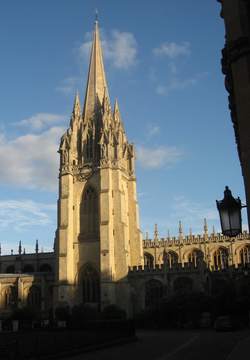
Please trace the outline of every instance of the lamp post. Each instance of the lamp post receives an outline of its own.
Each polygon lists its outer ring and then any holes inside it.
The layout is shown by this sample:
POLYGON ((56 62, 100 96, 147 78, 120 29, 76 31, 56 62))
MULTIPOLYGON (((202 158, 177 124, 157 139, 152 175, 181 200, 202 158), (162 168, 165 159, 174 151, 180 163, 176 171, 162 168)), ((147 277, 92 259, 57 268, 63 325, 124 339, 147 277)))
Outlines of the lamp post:
POLYGON ((224 198, 221 200, 216 200, 217 208, 219 212, 220 217, 221 227, 223 235, 230 237, 234 237, 242 232, 242 227, 241 208, 245 207, 247 206, 242 206, 240 198, 235 198, 233 197, 230 189, 226 185, 224 193, 224 198))

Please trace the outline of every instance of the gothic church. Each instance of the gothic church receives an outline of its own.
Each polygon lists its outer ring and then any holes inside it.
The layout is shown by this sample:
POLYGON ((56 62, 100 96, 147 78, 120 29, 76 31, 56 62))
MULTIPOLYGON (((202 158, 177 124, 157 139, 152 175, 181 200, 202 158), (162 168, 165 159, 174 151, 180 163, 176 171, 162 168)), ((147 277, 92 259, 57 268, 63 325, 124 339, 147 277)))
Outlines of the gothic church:
POLYGON ((250 261, 250 238, 248 233, 243 233, 232 240, 214 232, 209 235, 205 220, 203 235, 183 235, 181 222, 179 228, 179 236, 175 238, 160 238, 156 226, 153 239, 142 239, 139 223, 135 170, 135 150, 133 145, 128 141, 117 100, 112 110, 104 68, 98 24, 97 20, 95 24, 84 104, 82 110, 78 94, 75 100, 69 127, 62 137, 59 149, 60 159, 58 211, 58 221, 53 252, 49 253, 40 252, 37 242, 34 254, 25 254, 20 243, 17 254, 5 255, 0 256, 0 312, 5 315, 13 308, 27 305, 34 306, 45 312, 58 306, 73 306, 77 304, 90 304, 102 309, 111 303, 123 308, 130 317, 146 308, 154 306, 164 297, 168 297, 174 294, 195 291, 212 293, 228 280, 228 274, 240 284, 241 278, 248 275, 248 265, 250 261))

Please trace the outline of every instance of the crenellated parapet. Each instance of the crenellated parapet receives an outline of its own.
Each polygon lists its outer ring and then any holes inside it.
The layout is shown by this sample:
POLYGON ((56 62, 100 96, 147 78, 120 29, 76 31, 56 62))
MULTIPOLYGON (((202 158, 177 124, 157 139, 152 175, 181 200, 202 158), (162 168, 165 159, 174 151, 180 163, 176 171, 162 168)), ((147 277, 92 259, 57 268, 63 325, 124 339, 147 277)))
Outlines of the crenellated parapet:
POLYGON ((157 239, 143 239, 143 245, 144 249, 158 247, 156 248, 163 247, 170 247, 188 245, 197 245, 207 243, 232 243, 232 241, 239 241, 250 240, 250 235, 246 230, 244 232, 238 235, 233 239, 224 235, 220 233, 213 233, 207 236, 203 234, 192 235, 188 235, 184 236, 180 239, 179 237, 164 237, 157 239))

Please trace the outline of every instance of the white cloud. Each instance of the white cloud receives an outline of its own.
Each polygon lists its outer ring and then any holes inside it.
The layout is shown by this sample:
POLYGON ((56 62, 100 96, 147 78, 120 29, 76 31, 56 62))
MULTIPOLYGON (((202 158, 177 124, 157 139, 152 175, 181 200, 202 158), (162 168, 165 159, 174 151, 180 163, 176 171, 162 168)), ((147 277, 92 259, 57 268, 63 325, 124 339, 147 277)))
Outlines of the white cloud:
POLYGON ((77 88, 79 84, 79 78, 77 77, 68 77, 63 80, 62 81, 60 85, 56 87, 56 90, 66 95, 70 95, 76 93, 77 88))
MULTIPOLYGON (((137 56, 137 42, 133 34, 129 32, 121 32, 117 30, 113 30, 110 35, 111 36, 106 36, 105 33, 102 33, 102 46, 105 59, 109 61, 115 68, 122 69, 126 69, 136 64, 137 56)), ((89 57, 92 41, 90 33, 85 34, 85 40, 79 49, 80 56, 88 59, 89 57)))
POLYGON ((193 86, 197 84, 200 79, 207 75, 207 73, 203 73, 201 74, 197 74, 192 77, 188 78, 182 78, 184 79, 179 78, 176 76, 171 77, 167 83, 163 85, 159 84, 156 88, 156 93, 160 95, 167 95, 171 92, 177 90, 182 90, 193 86))
POLYGON ((153 148, 142 146, 137 146, 137 158, 142 167, 149 169, 155 169, 171 165, 175 163, 180 160, 183 156, 182 152, 178 149, 175 147, 160 146, 156 147, 151 147, 153 148))
POLYGON ((157 125, 149 124, 147 127, 147 137, 150 138, 151 138, 159 134, 160 132, 160 127, 157 125))
POLYGON ((51 126, 57 123, 61 122, 65 120, 65 118, 63 115, 47 113, 38 113, 26 119, 24 119, 17 123, 14 124, 16 125, 28 127, 32 130, 40 130, 48 126, 50 127, 51 126))
POLYGON ((55 213, 56 209, 56 204, 47 204, 35 202, 31 200, 24 199, 22 200, 8 200, 0 201, 0 229, 12 229, 17 231, 21 231, 32 226, 46 226, 52 223, 51 218, 51 212, 55 213))
POLYGON ((64 127, 51 127, 51 128, 39 134, 31 134, 31 133, 11 139, 7 139, 3 134, 0 134, 0 154, 1 162, 0 183, 11 184, 27 188, 36 188, 53 191, 57 188, 57 180, 59 164, 57 151, 59 144, 59 140, 64 131, 64 127))
POLYGON ((158 47, 153 49, 153 51, 154 55, 159 56, 165 56, 171 59, 173 59, 180 56, 185 56, 190 55, 191 51, 189 42, 185 42, 178 44, 175 42, 164 42, 158 47))

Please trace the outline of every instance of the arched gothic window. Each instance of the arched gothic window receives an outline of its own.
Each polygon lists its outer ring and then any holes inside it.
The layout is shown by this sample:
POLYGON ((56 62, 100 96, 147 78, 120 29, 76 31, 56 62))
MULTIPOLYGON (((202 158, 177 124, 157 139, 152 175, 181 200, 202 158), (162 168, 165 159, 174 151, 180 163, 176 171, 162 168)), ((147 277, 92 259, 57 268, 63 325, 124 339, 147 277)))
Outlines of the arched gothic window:
POLYGON ((85 191, 84 191, 80 208, 80 230, 81 238, 85 240, 99 240, 99 200, 97 192, 90 186, 88 186, 85 191))
POLYGON ((144 265, 149 268, 154 268, 154 257, 150 254, 146 252, 144 254, 144 265))
POLYGON ((214 254, 214 265, 215 269, 220 270, 224 269, 228 267, 228 250, 225 248, 221 247, 215 251, 214 254))
POLYGON ((246 264, 250 263, 250 246, 248 245, 241 249, 240 254, 240 261, 242 265, 246 265, 246 264))
POLYGON ((17 292, 17 288, 14 286, 10 286, 5 289, 4 290, 3 294, 4 304, 5 309, 12 308, 16 306, 17 306, 17 298, 18 300, 17 292))
POLYGON ((188 262, 193 264, 195 267, 201 263, 202 263, 203 259, 204 259, 204 255, 202 251, 197 249, 193 250, 188 256, 188 262))
POLYGON ((148 281, 147 281, 145 285, 145 307, 148 308, 154 309, 159 307, 161 299, 162 299, 163 295, 163 284, 158 280, 153 279, 148 281))
POLYGON ((84 270, 81 277, 82 293, 82 300, 83 304, 88 303, 94 303, 99 304, 100 302, 100 280, 98 272, 92 267, 89 265, 87 265, 84 270))
POLYGON ((34 266, 30 264, 28 264, 24 266, 23 269, 23 273, 33 273, 34 271, 34 266))
POLYGON ((163 262, 167 267, 172 268, 172 266, 173 266, 178 263, 178 255, 173 251, 167 251, 169 252, 164 252, 163 257, 163 262))
POLYGON ((7 265, 6 272, 7 273, 15 273, 15 266, 13 265, 9 265, 8 267, 7 265))
POLYGON ((51 273, 52 271, 52 269, 50 265, 45 263, 46 264, 42 264, 39 269, 40 272, 46 272, 51 273))
POLYGON ((193 287, 193 282, 191 278, 187 277, 179 277, 173 282, 174 293, 181 295, 183 295, 191 292, 193 287))
POLYGON ((40 287, 34 285, 30 287, 27 298, 27 304, 32 307, 36 308, 40 308, 41 306, 41 292, 40 287))

